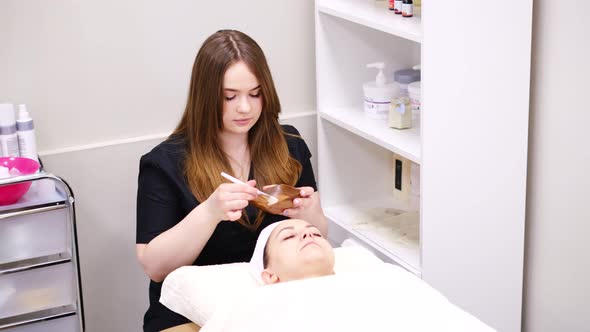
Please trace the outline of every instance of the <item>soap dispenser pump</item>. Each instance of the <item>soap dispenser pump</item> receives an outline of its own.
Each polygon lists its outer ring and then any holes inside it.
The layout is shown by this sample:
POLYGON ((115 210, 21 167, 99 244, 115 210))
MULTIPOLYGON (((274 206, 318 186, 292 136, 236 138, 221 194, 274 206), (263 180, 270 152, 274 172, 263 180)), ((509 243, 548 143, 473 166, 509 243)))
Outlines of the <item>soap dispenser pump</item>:
POLYGON ((370 81, 363 84, 364 100, 364 109, 367 116, 376 119, 387 119, 388 117, 391 100, 395 97, 399 89, 396 84, 387 82, 387 78, 383 72, 385 68, 385 63, 381 62, 376 62, 365 65, 369 68, 375 68, 379 70, 374 81, 370 81))

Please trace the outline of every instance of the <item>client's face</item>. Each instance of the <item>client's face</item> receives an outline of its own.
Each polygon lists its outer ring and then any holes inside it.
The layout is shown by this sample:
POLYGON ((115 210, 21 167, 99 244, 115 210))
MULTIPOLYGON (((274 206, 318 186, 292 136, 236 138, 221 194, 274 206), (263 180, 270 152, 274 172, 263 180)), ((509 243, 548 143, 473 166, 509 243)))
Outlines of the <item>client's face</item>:
POLYGON ((272 231, 269 238, 266 246, 267 264, 262 274, 263 281, 267 284, 333 274, 334 260, 334 253, 332 248, 328 241, 322 237, 321 232, 315 227, 304 220, 292 219, 284 221, 272 231))

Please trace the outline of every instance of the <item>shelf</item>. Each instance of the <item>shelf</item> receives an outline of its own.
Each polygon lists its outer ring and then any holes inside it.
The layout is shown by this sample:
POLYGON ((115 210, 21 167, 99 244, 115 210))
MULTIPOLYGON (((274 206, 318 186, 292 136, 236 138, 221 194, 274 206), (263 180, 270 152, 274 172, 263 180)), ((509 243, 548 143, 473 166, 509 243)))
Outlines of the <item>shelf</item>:
POLYGON ((0 264, 0 275, 14 273, 37 268, 70 262, 72 258, 71 254, 67 253, 59 253, 61 254, 56 254, 34 258, 15 262, 0 264))
POLYGON ((43 192, 40 189, 41 186, 45 186, 50 183, 55 184, 54 180, 48 179, 42 179, 38 180, 34 180, 30 188, 17 202, 13 204, 0 206, 0 214, 26 209, 56 205, 64 205, 66 200, 66 195, 56 185, 54 190, 47 191, 47 188, 43 189, 47 192, 43 192), (45 182, 42 184, 39 182, 45 182))
POLYGON ((69 305, 67 306, 63 306, 61 307, 48 309, 26 314, 4 318, 0 319, 0 330, 6 329, 36 322, 64 317, 74 315, 78 312, 74 305, 69 305))
POLYGON ((422 26, 419 8, 415 12, 414 17, 406 18, 396 14, 392 11, 388 10, 386 1, 379 2, 367 0, 323 0, 317 2, 317 10, 322 13, 337 17, 365 26, 413 41, 418 43, 422 43, 422 26))
POLYGON ((350 204, 334 206, 324 208, 325 215, 335 223, 347 231, 365 241, 365 243, 411 272, 419 276, 421 275, 420 260, 419 221, 419 216, 417 212, 411 212, 399 215, 401 207, 392 200, 380 200, 363 202, 356 204, 350 204))
POLYGON ((351 107, 349 108, 338 108, 321 110, 318 113, 320 117, 330 122, 370 141, 384 148, 411 160, 417 164, 421 164, 421 147, 419 121, 415 121, 413 128, 401 130, 389 128, 387 120, 379 120, 368 118, 361 109, 351 107))

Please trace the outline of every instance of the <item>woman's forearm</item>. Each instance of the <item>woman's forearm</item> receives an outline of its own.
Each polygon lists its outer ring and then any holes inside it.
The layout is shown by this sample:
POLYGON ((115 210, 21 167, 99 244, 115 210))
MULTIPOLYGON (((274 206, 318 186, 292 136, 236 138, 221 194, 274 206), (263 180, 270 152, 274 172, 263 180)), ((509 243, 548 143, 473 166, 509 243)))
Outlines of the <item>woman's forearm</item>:
POLYGON ((213 216, 209 212, 205 202, 191 211, 186 217, 175 226, 159 235, 147 244, 137 244, 137 255, 146 273, 152 281, 161 282, 171 272, 179 267, 192 264, 201 252, 203 248, 213 233, 219 221, 213 216))

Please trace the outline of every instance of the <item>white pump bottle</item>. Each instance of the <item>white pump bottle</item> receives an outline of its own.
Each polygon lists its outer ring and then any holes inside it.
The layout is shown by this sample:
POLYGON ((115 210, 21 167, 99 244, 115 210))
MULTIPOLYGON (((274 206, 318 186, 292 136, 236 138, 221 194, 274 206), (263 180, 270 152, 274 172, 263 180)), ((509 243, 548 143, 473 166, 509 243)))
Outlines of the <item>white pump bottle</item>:
POLYGON ((364 100, 364 109, 367 116, 376 119, 388 119, 389 109, 392 99, 399 93, 399 89, 397 85, 393 83, 388 83, 383 71, 386 65, 382 62, 373 63, 367 64, 367 68, 375 68, 379 70, 374 81, 367 82, 363 84, 364 100))
POLYGON ((16 121, 19 148, 21 157, 32 159, 37 161, 38 160, 36 144, 36 140, 34 126, 33 121, 29 114, 27 110, 26 105, 20 103, 18 110, 18 117, 16 121))

